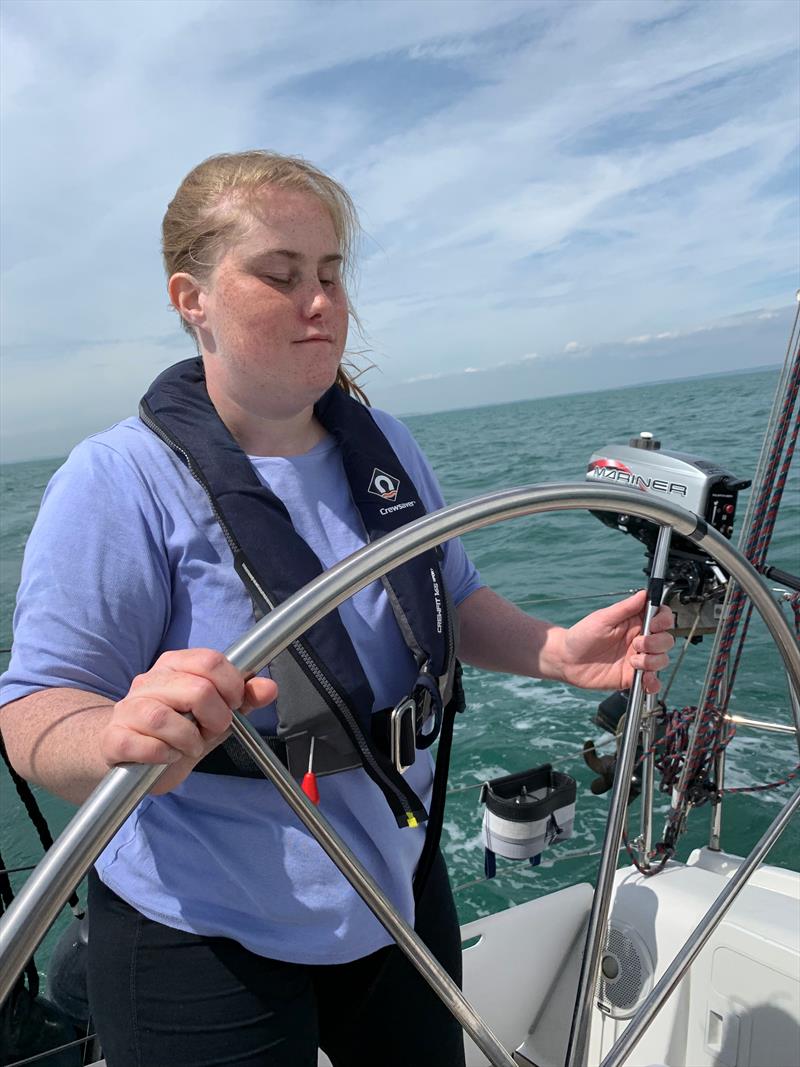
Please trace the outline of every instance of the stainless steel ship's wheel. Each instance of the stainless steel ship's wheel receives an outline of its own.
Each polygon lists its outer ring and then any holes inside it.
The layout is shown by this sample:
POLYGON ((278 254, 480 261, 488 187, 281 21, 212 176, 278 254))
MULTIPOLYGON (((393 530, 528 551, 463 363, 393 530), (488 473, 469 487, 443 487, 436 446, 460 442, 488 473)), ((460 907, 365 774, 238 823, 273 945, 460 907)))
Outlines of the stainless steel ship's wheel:
MULTIPOLYGON (((554 511, 589 509, 629 514, 671 529, 692 541, 728 571, 752 601, 776 643, 795 693, 800 694, 800 650, 784 617, 758 573, 724 537, 692 513, 639 492, 578 484, 525 486, 490 494, 441 509, 409 524, 356 552, 285 601, 225 652, 232 663, 248 677, 257 673, 314 623, 366 585, 398 565, 451 538, 513 518, 554 511)), ((128 765, 112 770, 85 803, 15 899, 0 924, 0 1002, 4 999, 69 895, 103 847, 165 768, 128 765)), ((512 1060, 418 939, 415 933, 397 916, 377 886, 334 833, 245 718, 236 715, 233 732, 347 877, 492 1063, 513 1067, 512 1060)))

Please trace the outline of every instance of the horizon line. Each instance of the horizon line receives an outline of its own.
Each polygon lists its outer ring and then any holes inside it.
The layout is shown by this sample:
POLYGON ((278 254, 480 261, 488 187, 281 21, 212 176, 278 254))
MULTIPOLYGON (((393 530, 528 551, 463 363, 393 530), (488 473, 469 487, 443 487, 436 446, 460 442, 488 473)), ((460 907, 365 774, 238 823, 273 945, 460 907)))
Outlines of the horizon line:
MULTIPOLYGON (((398 414, 397 419, 421 418, 460 411, 473 411, 496 407, 502 407, 520 403, 529 403, 561 396, 583 396, 593 394, 645 388, 669 383, 757 373, 764 373, 779 370, 782 364, 775 363, 729 370, 715 371, 677 377, 656 379, 651 381, 608 386, 601 389, 562 391, 483 404, 398 414)), ((39 463, 65 460, 69 452, 55 455, 39 456, 9 461, 0 461, 0 467, 11 467, 28 463, 39 463)))

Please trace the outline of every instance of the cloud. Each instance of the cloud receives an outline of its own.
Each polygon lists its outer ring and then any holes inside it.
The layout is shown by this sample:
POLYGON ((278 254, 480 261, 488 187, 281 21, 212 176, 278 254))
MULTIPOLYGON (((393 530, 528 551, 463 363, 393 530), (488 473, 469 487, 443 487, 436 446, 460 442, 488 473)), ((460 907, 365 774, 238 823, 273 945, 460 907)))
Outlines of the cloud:
MULTIPOLYGON (((793 5, 771 0, 717 4, 495 2, 478 0, 447 4, 198 0, 193 4, 43 0, 35 4, 5 0, 2 39, 2 303, 0 324, 5 380, 1 428, 40 423, 36 394, 43 368, 59 377, 57 353, 68 353, 72 372, 83 382, 93 352, 107 344, 109 381, 135 405, 133 375, 121 356, 147 367, 181 351, 181 336, 167 307, 158 252, 160 218, 179 180, 197 161, 214 152, 262 145, 310 158, 342 180, 354 196, 367 230, 357 301, 387 384, 500 365, 514 352, 563 352, 578 336, 589 349, 627 337, 631 348, 756 307, 765 315, 784 306, 796 287, 797 22, 793 5)), ((90 389, 79 424, 102 422, 105 407, 90 389)))
MULTIPOLYGON (((638 345, 647 344, 655 341, 672 339, 680 335, 678 331, 663 331, 654 335, 648 334, 644 334, 626 339, 624 343, 627 345, 638 345)), ((765 318, 769 318, 778 313, 763 313, 758 317, 765 318)))
POLYGON ((413 60, 446 60, 459 59, 476 54, 480 48, 477 41, 454 40, 437 44, 415 45, 408 50, 408 57, 413 60))

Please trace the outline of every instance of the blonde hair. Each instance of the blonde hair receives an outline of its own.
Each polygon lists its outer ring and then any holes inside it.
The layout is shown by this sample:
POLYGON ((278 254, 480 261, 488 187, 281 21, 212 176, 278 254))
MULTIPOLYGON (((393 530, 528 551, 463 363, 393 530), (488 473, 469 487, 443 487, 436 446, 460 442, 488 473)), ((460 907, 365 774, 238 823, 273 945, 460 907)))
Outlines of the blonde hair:
MULTIPOLYGON (((345 278, 353 278, 354 252, 361 230, 355 207, 348 193, 339 183, 305 160, 262 150, 215 155, 202 162, 186 175, 168 206, 162 225, 162 254, 167 277, 185 271, 202 283, 206 281, 228 246, 243 230, 243 212, 263 189, 270 187, 305 191, 317 197, 328 210, 343 259, 345 278)), ((335 382, 347 393, 368 404, 367 397, 355 380, 361 372, 342 361, 335 382)), ((181 325, 194 338, 194 329, 181 317, 181 325)), ((360 324, 353 306, 349 305, 351 316, 360 330, 360 324)))

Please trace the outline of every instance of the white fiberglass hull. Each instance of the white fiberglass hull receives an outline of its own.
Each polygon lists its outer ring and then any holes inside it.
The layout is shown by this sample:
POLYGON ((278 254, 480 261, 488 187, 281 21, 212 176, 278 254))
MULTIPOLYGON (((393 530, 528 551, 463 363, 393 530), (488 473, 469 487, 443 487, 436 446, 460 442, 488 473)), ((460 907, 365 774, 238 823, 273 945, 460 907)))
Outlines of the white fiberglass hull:
MULTIPOLYGON (((789 1067, 800 1063, 800 873, 764 866, 758 870, 629 1058, 629 1067, 789 1067)), ((592 892, 589 886, 580 884, 464 926, 465 995, 509 1050, 517 1050, 518 1062, 543 1067, 563 1067, 592 892)), ((631 867, 617 872, 610 947, 619 971, 604 987, 604 1010, 593 1011, 588 1064, 599 1064, 740 862, 737 858, 703 849, 693 853, 686 865, 671 863, 659 877, 646 879, 631 867)), ((477 1067, 488 1062, 467 1038, 467 1067, 477 1067)))

